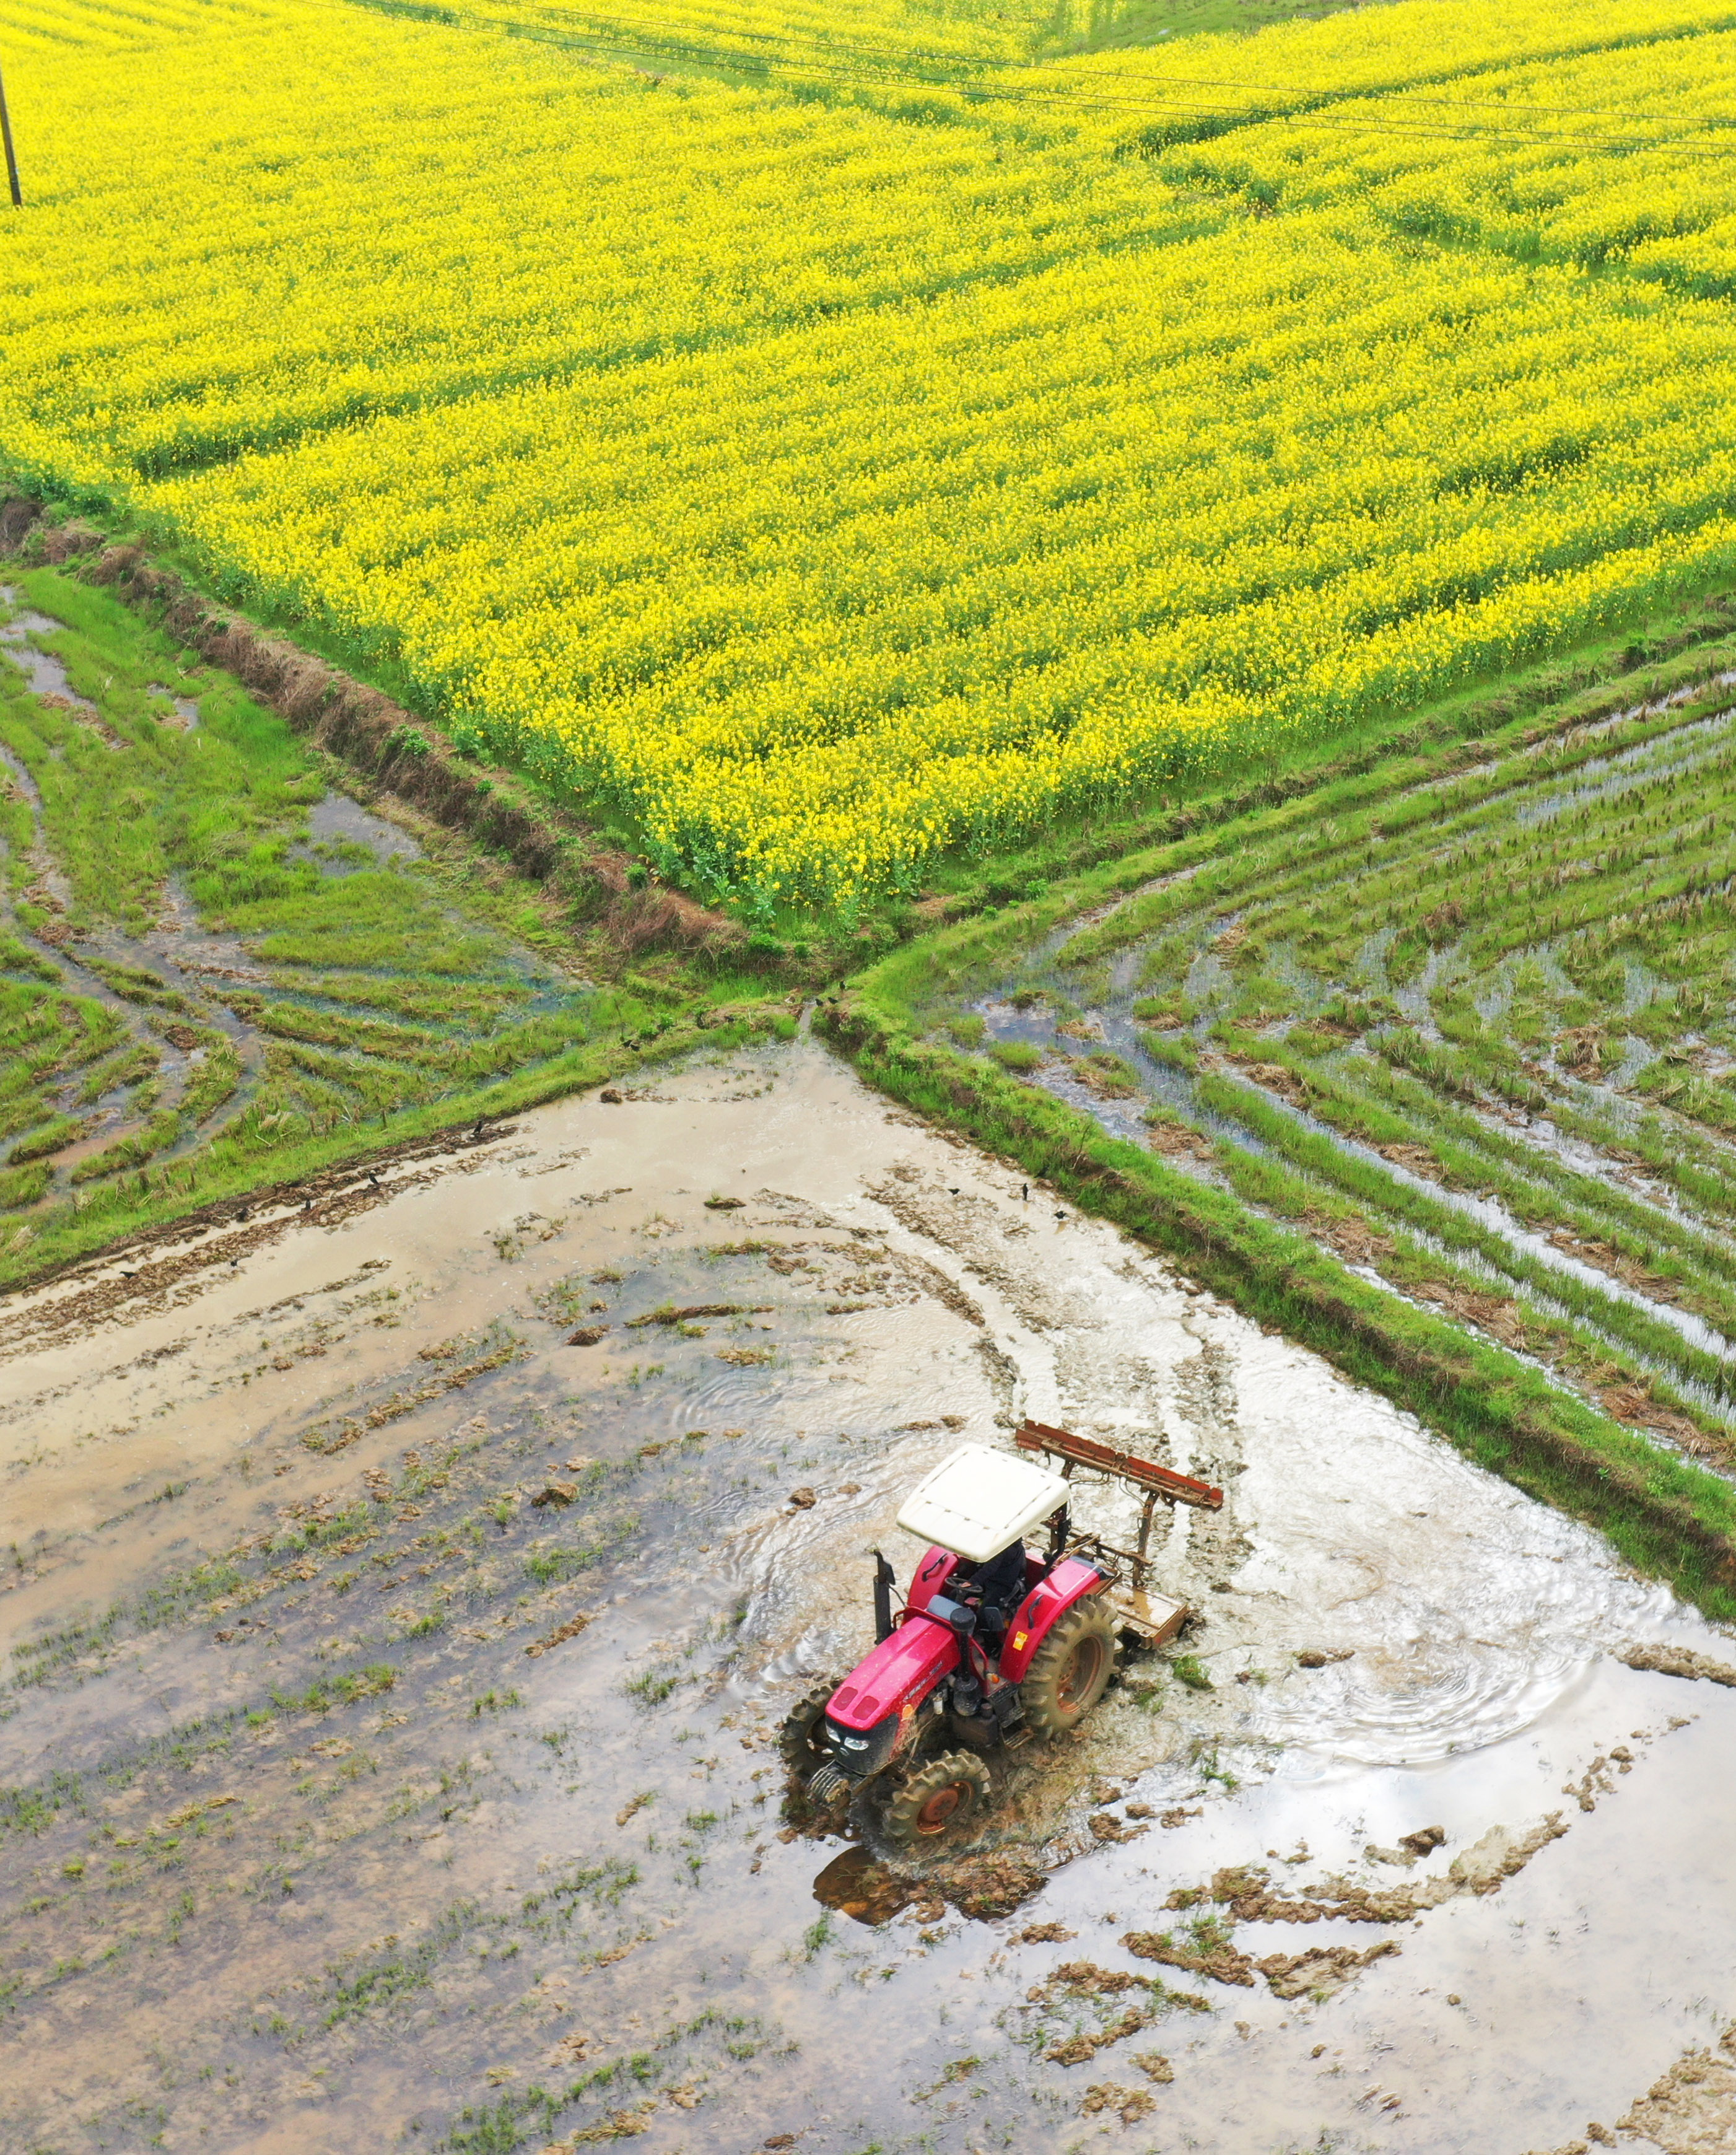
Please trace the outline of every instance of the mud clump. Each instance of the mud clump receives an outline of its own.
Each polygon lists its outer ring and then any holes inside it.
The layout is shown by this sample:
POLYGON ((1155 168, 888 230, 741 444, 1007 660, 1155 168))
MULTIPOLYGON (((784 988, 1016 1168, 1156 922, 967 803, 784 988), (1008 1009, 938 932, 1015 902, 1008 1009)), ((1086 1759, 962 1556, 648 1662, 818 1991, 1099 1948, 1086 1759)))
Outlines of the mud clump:
POLYGON ((529 1658, 539 1658, 555 1646, 578 1635, 590 1625, 592 1617, 587 1612, 571 1618, 541 1638, 526 1646, 523 1651, 529 1658))
MULTIPOLYGON (((1003 1851, 963 1856, 931 1867, 906 1871, 879 1860, 859 1845, 846 1850, 827 1865, 815 1881, 813 1892, 819 1903, 873 1927, 888 1921, 909 1907, 923 1922, 938 1922, 949 1904, 966 1918, 987 1919, 1011 1913, 1046 1884, 1047 1874, 1028 1853, 1003 1851)), ((1059 1941, 1074 1935, 1057 1925, 1032 1926, 1024 1936, 1029 1943, 1059 1941)), ((822 1817, 808 1829, 817 1835, 834 1830, 829 1820, 822 1817)), ((779 1839, 797 1838, 801 1827, 781 1833, 779 1839)))
POLYGON ((1091 2086, 1081 2106, 1083 2114, 1093 2114, 1113 2110, 1124 2126, 1132 2125, 1152 2112, 1155 2106, 1154 2098, 1145 2091, 1124 2088, 1109 2083, 1091 2086))
MULTIPOLYGON (((1319 1949, 1295 1958, 1275 1955, 1258 1962, 1233 1947, 1229 1926, 1246 1922, 1314 1923, 1328 1919, 1396 1925, 1461 1896, 1486 1897, 1520 1871, 1544 1847, 1569 1830, 1558 1811, 1523 1835, 1498 1825, 1454 1860, 1444 1874, 1405 1886, 1371 1889, 1335 1877, 1290 1898, 1272 1892, 1269 1872, 1252 1864, 1221 1867, 1206 1886, 1175 1889, 1166 1899, 1165 1909, 1178 1912, 1204 1908, 1226 1912, 1196 1916, 1187 1933, 1132 1932, 1120 1940, 1128 1953, 1239 1987, 1253 1987, 1257 1975, 1281 1998, 1340 1987, 1363 1968, 1398 1948, 1391 1941, 1360 1953, 1348 1948, 1319 1949)), ((1444 1830, 1431 1825, 1405 1837, 1400 1850, 1369 1850, 1371 1856, 1408 1865, 1445 1843, 1444 1830)))
POLYGON ((924 1882, 965 1917, 985 1918, 1010 1914, 1036 1895, 1047 1881, 1047 1874, 1032 1853, 1005 1850, 960 1857, 924 1873, 924 1882))
POLYGON ((1060 1964, 1045 1984, 1035 1987, 1027 1994, 1031 2003, 1052 2003, 1057 1991, 1075 1998, 1119 1994, 1133 1989, 1151 1989, 1156 1979, 1142 1977, 1126 1971, 1107 1969, 1087 1960, 1060 1964))
POLYGON ((1736 2133, 1736 2025, 1725 2030, 1715 2048, 1689 2051, 1616 2122, 1619 2131, 1646 2137, 1672 2155, 1715 2155, 1731 2146, 1736 2133))
POLYGON ((1616 1657, 1630 1668, 1682 1678, 1705 1680, 1724 1687, 1736 1688, 1736 1668, 1684 1647, 1660 1645, 1639 1645, 1624 1651, 1616 1657))
POLYGON ((672 1326, 699 1319, 743 1314, 746 1306, 732 1303, 710 1303, 679 1308, 666 1304, 646 1314, 627 1320, 626 1329, 643 1328, 653 1325, 672 1326))
POLYGON ((1412 1867, 1416 1861, 1445 1843, 1447 1837, 1444 1828, 1435 1825, 1422 1828, 1401 1837, 1395 1847, 1388 1849, 1370 1843, 1364 1850, 1365 1860, 1405 1868, 1412 1867))
MULTIPOLYGON (((1132 1990, 1146 1994, 1143 2003, 1129 2003, 1117 2017, 1091 2030, 1078 2030, 1052 2043, 1042 2054, 1047 2061, 1068 2066, 1091 2062, 1098 2053, 1151 2025, 1158 2010, 1175 2007, 1209 2013, 1209 2002, 1196 1994, 1170 1990, 1159 1978, 1104 1968, 1087 1960, 1061 1964, 1047 1980, 1027 1992, 1027 2003, 1041 2008, 1119 1997, 1132 1990)), ((1166 2060, 1150 2052, 1134 2060, 1155 2080, 1170 2077, 1166 2060)))
POLYGON ((1093 2034, 1078 2034, 1051 2046, 1042 2054, 1047 2061, 1068 2066, 1093 2061, 1098 2051, 1142 2030, 1150 2024, 1151 2014, 1138 2007, 1129 2007, 1119 2019, 1093 2034))
POLYGON ((1152 1960, 1229 1984, 1252 1988, 1255 1984, 1255 1963, 1226 1942, 1180 1941, 1170 1932, 1134 1932, 1125 1934, 1121 1941, 1124 1948, 1137 1958, 1152 1960))
POLYGON ((566 1344, 570 1346, 586 1347, 597 1344, 603 1339, 610 1328, 605 1324, 579 1328, 568 1336, 566 1344))
POLYGON ((1298 1956, 1271 1955, 1255 1964, 1273 1994, 1287 2001, 1307 1995, 1320 1999, 1342 1988, 1365 1968, 1378 1959, 1401 1953, 1397 1941, 1385 1940, 1360 1953, 1349 1947, 1319 1948, 1298 1956))

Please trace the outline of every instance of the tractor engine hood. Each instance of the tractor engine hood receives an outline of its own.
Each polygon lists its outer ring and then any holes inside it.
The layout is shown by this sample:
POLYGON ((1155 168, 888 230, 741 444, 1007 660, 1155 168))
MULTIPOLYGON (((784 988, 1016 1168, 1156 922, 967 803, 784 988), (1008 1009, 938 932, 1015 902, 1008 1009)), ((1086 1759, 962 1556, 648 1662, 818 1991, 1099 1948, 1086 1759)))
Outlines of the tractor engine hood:
POLYGON ((959 1666, 960 1648, 950 1626, 934 1618, 912 1617, 873 1648, 833 1694, 827 1707, 827 1719, 856 1733, 876 1726, 892 1713, 901 1712, 907 1704, 919 1704, 941 1677, 959 1666))
POLYGON ((915 1728, 917 1717, 943 1679, 960 1665, 960 1646, 949 1625, 919 1615, 908 1620, 863 1659, 829 1700, 825 1715, 833 1757, 842 1769, 855 1777, 878 1771, 903 1748, 915 1728))

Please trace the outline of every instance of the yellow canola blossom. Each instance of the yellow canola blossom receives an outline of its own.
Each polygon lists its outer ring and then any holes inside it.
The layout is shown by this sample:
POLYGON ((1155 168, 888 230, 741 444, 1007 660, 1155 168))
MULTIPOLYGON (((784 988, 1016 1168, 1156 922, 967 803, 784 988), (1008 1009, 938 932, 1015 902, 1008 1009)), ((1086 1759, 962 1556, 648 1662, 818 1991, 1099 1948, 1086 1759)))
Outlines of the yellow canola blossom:
MULTIPOLYGON (((1283 31, 1046 67, 1044 81, 1118 86, 1067 107, 994 100, 902 111, 898 95, 654 80, 466 22, 412 23, 325 0, 21 0, 28 35, 9 73, 32 207, 0 232, 0 455, 27 484, 138 513, 233 594, 301 615, 407 672, 467 735, 626 816, 666 865, 709 893, 843 908, 914 879, 939 847, 990 843, 1185 772, 1279 755, 1628 622, 1736 568, 1736 335, 1718 281, 1736 262, 1736 166, 1707 146, 1736 107, 1736 7, 1590 0, 1568 9, 1420 0, 1283 31)), ((866 17, 815 3, 800 22, 855 37, 866 17)))

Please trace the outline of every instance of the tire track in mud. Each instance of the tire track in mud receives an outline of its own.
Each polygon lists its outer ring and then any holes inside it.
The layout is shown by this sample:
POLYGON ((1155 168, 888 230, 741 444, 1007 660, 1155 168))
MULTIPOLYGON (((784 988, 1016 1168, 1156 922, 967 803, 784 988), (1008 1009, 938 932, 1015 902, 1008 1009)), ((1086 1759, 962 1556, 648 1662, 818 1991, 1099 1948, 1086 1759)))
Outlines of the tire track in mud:
POLYGON ((0 1363, 85 1337, 100 1322, 126 1323, 195 1303, 221 1276, 300 1227, 334 1228, 412 1189, 426 1186, 450 1173, 468 1174, 500 1160, 491 1148, 514 1137, 518 1125, 508 1124, 480 1139, 474 1130, 406 1141, 334 1170, 218 1203, 121 1243, 23 1292, 21 1303, 0 1316, 0 1363))
MULTIPOLYGON (((1012 1428, 1028 1415, 1108 1436, 1177 1467, 1226 1484, 1224 1510, 1206 1514, 1177 1507, 1155 1538, 1180 1565, 1168 1588, 1197 1601, 1220 1573, 1234 1566, 1252 1546, 1237 1525, 1233 1483, 1239 1469, 1235 1385, 1224 1350, 1180 1323, 1192 1350, 1189 1359, 1171 1366, 1119 1339, 1102 1298, 1035 1259, 1045 1225, 1057 1236, 1093 1232, 1073 1225, 1071 1208, 1057 1208, 1041 1188, 1017 1202, 1004 1167, 996 1174, 996 1197, 951 1188, 903 1162, 863 1193, 897 1222, 924 1255, 906 1252, 905 1264, 938 1281, 935 1297, 984 1333, 977 1343, 1003 1427, 1012 1428), (975 1299, 939 1268, 936 1258, 950 1260, 980 1293, 975 1299)), ((1127 1266, 1109 1280, 1134 1292, 1149 1291, 1150 1279, 1127 1266)), ((1107 1491, 1114 1513, 1133 1510, 1107 1491)))

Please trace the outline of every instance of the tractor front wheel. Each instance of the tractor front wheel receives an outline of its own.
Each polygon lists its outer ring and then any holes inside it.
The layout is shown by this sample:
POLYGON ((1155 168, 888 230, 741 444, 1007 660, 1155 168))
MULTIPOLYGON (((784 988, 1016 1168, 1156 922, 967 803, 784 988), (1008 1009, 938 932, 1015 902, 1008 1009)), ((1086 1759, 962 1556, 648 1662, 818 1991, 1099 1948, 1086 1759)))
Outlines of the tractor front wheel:
POLYGON ((881 1828, 887 1840, 896 1845, 907 1846, 959 1842, 968 1837, 972 1823, 987 1803, 990 1788, 989 1769, 980 1758, 961 1752, 939 1755, 912 1773, 886 1804, 881 1828))
POLYGON ((1071 1731, 1097 1702, 1108 1684, 1115 1666, 1116 1628, 1110 1613, 1093 1605, 1094 1598, 1075 1604, 1059 1618, 1036 1650, 1021 1687, 1027 1722, 1037 1735, 1052 1740, 1071 1731))
POLYGON ((779 1747, 783 1763, 791 1772, 804 1779, 832 1756, 825 1740, 823 1722, 826 1708, 837 1686, 829 1679, 813 1685, 787 1715, 780 1731, 779 1747))

